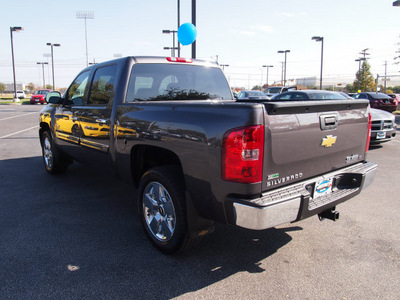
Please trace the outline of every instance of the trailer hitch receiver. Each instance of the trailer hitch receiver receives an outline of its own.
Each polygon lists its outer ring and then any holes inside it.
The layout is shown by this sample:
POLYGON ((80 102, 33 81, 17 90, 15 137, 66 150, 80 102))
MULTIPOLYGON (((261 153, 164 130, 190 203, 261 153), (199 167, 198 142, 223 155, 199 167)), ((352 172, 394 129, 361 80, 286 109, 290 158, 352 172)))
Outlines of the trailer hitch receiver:
POLYGON ((333 207, 318 214, 318 217, 320 221, 325 220, 323 219, 328 219, 334 221, 338 220, 339 218, 339 212, 335 210, 335 207, 333 207))

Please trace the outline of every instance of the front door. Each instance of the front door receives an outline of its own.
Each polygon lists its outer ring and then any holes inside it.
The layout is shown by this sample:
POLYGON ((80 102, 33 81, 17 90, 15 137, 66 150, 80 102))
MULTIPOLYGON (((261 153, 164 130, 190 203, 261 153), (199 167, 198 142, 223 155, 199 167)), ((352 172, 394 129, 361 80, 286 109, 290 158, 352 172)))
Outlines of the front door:
POLYGON ((80 109, 84 104, 84 100, 87 94, 88 83, 90 74, 89 70, 78 75, 68 89, 64 98, 63 105, 57 106, 55 109, 55 136, 57 145, 64 151, 73 157, 78 155, 81 131, 80 130, 78 115, 80 109))

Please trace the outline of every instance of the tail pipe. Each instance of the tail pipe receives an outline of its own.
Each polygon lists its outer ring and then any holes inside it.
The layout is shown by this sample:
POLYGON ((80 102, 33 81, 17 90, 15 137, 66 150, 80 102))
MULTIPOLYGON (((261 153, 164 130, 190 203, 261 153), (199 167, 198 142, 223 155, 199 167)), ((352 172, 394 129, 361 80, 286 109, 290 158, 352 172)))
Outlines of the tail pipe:
POLYGON ((339 212, 335 210, 335 207, 333 207, 318 214, 319 220, 321 221, 325 219, 329 219, 330 220, 335 221, 339 219, 339 212))

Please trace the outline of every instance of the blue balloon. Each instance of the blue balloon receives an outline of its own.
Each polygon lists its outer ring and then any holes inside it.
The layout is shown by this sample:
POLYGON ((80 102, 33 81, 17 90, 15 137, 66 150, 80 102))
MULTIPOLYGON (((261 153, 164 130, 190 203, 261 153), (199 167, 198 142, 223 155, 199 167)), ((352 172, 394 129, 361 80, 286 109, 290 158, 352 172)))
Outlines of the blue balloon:
POLYGON ((177 36, 178 34, 178 41, 183 45, 188 45, 192 44, 195 40, 197 35, 197 30, 195 26, 193 24, 189 23, 183 23, 178 29, 177 36))

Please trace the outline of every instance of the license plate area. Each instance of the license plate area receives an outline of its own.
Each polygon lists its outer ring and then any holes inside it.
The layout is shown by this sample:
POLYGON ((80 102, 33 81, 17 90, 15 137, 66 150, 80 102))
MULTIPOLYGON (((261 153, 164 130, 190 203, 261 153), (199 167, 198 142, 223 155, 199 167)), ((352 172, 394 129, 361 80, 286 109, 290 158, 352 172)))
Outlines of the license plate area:
POLYGON ((386 132, 378 132, 376 138, 378 139, 382 139, 386 138, 386 132))
POLYGON ((333 183, 334 178, 332 177, 333 178, 324 179, 316 182, 314 187, 313 198, 315 199, 332 193, 333 183))

